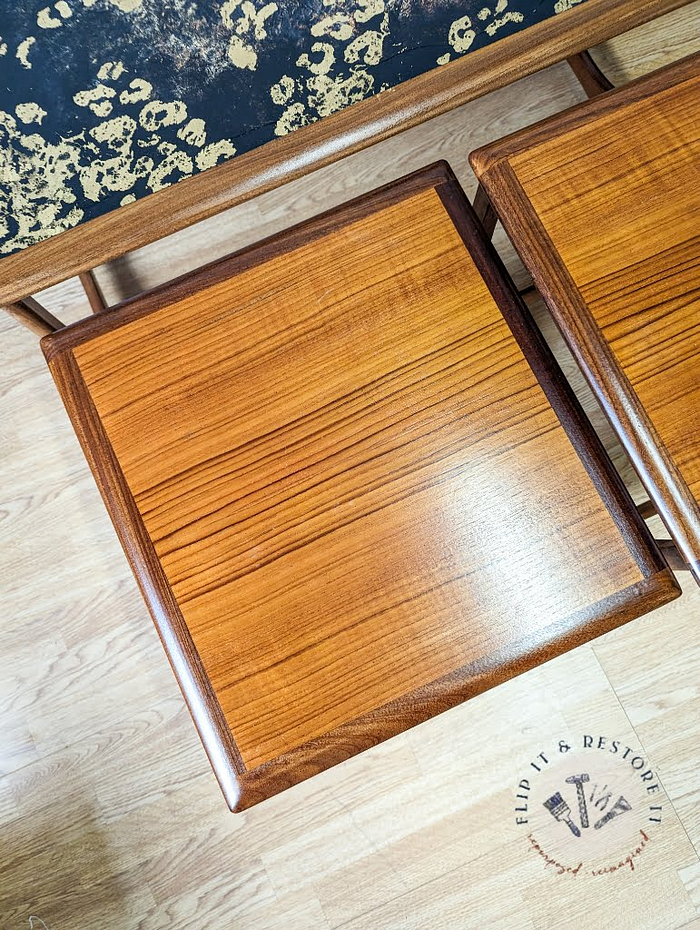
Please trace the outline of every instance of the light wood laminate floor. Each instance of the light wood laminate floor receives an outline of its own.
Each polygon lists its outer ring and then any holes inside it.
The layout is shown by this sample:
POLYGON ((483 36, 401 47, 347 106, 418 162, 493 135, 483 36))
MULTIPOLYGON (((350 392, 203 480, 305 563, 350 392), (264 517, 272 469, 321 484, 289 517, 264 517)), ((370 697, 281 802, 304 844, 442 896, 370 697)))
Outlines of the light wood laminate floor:
MULTIPOLYGON (((520 677, 237 816, 228 812, 33 335, 1 317, 3 360, 0 385, 0 928, 44 930, 249 930, 419 930, 699 929, 700 909, 700 591, 685 575, 682 599, 520 677), (587 767, 590 811, 604 811, 598 788, 626 792, 633 810, 584 837, 587 852, 534 798, 557 765, 550 785, 571 792, 563 777, 587 767), (630 763, 638 757, 660 785, 647 801, 662 809, 639 853, 621 868, 598 874, 633 850, 624 824, 639 826, 647 786, 630 763), (579 873, 558 874, 556 863, 586 861, 579 873), (541 774, 532 765, 542 751, 549 762, 541 774), (605 753, 615 740, 620 756, 605 753)), ((583 98, 566 67, 557 66, 97 272, 111 301, 166 279, 443 156, 452 164, 469 193, 474 187, 466 156, 471 149, 583 98)), ((700 16, 698 3, 610 44, 599 56, 618 81, 692 51, 700 16)), ((44 301, 60 318, 77 319, 89 310, 76 280, 46 292, 44 301)), ((638 500, 641 492, 561 347, 556 347, 638 500)), ((500 234, 496 240, 520 284, 527 279, 500 234)), ((538 304, 537 317, 554 342, 551 324, 538 304)))

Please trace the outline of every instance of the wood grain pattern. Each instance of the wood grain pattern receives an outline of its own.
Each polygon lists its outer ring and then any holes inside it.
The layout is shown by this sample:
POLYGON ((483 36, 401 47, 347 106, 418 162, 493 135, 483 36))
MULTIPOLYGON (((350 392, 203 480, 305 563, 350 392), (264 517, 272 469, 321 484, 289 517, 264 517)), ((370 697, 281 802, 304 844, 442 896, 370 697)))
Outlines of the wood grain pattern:
MULTIPOLYGON (((642 865, 611 884, 579 873, 566 896, 575 930, 694 930, 700 885, 700 761, 700 588, 681 575, 682 598, 452 709, 233 818, 213 785, 210 767, 41 353, 32 334, 0 313, 1 510, 0 535, 0 915, 12 926, 59 930, 198 930, 235 925, 235 930, 333 930, 352 921, 353 930, 456 930, 559 930, 561 911, 554 913, 553 888, 560 902, 566 879, 536 865, 513 816, 518 779, 536 752, 594 728, 640 748, 664 778, 663 823, 642 865)), ((311 203, 317 211, 390 179, 387 163, 400 174, 446 155, 466 183, 473 183, 464 154, 492 137, 557 110, 579 91, 563 64, 396 137, 301 183, 294 196, 297 222, 311 203)), ((181 238, 205 260, 212 241, 250 242, 272 233, 271 220, 250 205, 208 221, 206 236, 192 228, 181 238)), ((615 61, 643 72, 676 57, 675 30, 655 24, 615 42, 615 61)), ((614 461, 626 459, 552 324, 546 332, 614 461)), ((77 278, 39 297, 60 320, 87 317, 91 311, 77 278)), ((146 286, 180 274, 184 258, 168 242, 147 249, 153 272, 135 269, 146 286)), ((133 285, 132 267, 121 264, 100 275, 112 304, 133 285)), ((636 501, 646 497, 631 467, 621 468, 636 501)), ((611 71, 620 83, 635 76, 625 69, 611 71)), ((538 321, 550 314, 536 303, 538 321)))
POLYGON ((588 0, 580 5, 525 30, 368 99, 223 164, 75 228, 0 261, 0 304, 14 301, 154 241, 363 148, 558 61, 683 5, 688 0, 588 0))
POLYGON ((648 74, 698 51, 700 47, 700 0, 694 0, 686 5, 671 12, 648 24, 636 28, 623 35, 614 37, 591 50, 592 57, 603 72, 612 82, 617 87, 648 74))
POLYGON ((700 186, 700 56, 694 55, 662 72, 474 153, 472 161, 498 212, 628 452, 650 496, 696 579, 700 582, 700 450, 696 441, 700 430, 700 301, 698 297, 700 186))
POLYGON ((679 591, 634 507, 528 319, 447 166, 437 165, 272 240, 44 340, 44 349, 231 807, 248 806, 569 647, 672 599, 679 591))

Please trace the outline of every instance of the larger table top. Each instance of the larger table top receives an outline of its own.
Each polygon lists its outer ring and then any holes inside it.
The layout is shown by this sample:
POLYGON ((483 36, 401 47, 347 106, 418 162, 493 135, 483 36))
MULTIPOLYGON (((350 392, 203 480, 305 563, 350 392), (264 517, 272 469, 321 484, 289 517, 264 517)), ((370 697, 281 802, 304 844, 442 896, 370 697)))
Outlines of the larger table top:
POLYGON ((575 0, 439 0, 429 3, 408 3, 386 0, 313 0, 278 3, 261 0, 195 0, 191 3, 114 0, 109 2, 33 0, 24 4, 0 30, 5 48, 0 105, 7 164, 0 186, 0 254, 7 255, 257 147, 367 97, 573 6, 575 0))
POLYGON ((0 301, 11 301, 129 251, 446 109, 682 4, 683 0, 425 0, 313 0, 283 3, 260 0, 58 0, 25 0, 0 17, 0 258, 0 277, 0 301), (33 246, 31 257, 20 254, 33 246))

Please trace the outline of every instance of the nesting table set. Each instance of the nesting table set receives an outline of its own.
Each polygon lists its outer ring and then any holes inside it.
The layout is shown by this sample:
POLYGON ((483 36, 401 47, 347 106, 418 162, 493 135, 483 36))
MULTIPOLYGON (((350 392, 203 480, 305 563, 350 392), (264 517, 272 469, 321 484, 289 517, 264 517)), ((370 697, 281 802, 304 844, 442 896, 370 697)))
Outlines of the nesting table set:
POLYGON ((476 175, 624 446, 672 540, 658 546, 504 268, 482 224, 485 199, 474 210, 446 163, 438 163, 243 251, 43 338, 41 345, 231 810, 242 810, 521 672, 672 600, 681 592, 671 567, 685 564, 700 582, 700 168, 700 73, 695 56, 618 90, 613 90, 471 155, 476 175))

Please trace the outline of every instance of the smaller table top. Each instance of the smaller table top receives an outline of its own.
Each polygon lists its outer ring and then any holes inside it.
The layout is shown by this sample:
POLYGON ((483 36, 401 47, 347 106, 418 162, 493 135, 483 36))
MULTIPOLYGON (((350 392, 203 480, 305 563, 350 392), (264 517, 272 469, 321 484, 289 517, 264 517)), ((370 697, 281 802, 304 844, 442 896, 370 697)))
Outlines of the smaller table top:
POLYGON ((646 79, 562 114, 472 154, 473 163, 493 202, 624 443, 650 495, 700 582, 700 362, 700 56, 695 55, 646 79))
POLYGON ((506 279, 449 169, 440 164, 161 289, 44 339, 48 358, 231 806, 248 806, 543 660, 676 596, 679 590, 506 279))

